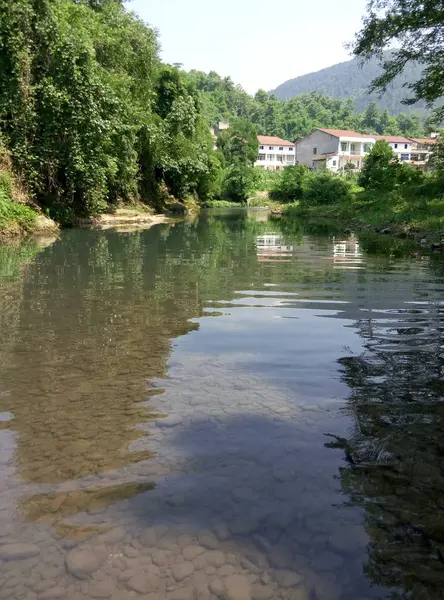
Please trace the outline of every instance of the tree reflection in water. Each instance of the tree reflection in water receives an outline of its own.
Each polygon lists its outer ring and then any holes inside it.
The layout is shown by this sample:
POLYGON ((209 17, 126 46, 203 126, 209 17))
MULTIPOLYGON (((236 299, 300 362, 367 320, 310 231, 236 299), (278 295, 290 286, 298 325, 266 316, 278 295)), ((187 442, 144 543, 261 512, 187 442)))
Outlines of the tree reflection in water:
POLYGON ((364 507, 366 528, 371 539, 366 574, 375 584, 392 588, 392 598, 435 599, 444 597, 444 420, 443 341, 444 307, 424 302, 406 309, 378 315, 378 319, 360 320, 356 324, 362 338, 366 340, 364 354, 340 359, 343 370, 343 379, 351 388, 347 409, 355 417, 355 428, 348 439, 338 437, 326 445, 343 449, 348 464, 339 471, 344 492, 348 494, 350 505, 364 507))

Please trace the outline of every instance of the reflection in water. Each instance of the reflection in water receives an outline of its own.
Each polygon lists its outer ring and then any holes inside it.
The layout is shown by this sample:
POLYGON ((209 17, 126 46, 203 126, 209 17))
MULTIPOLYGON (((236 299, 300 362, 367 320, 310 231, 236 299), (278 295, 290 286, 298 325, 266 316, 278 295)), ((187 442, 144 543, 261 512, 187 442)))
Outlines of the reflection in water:
POLYGON ((365 343, 363 354, 341 359, 344 380, 352 390, 347 406, 357 424, 352 436, 338 440, 332 446, 344 448, 349 465, 341 469, 341 482, 353 505, 365 508, 366 528, 371 538, 366 572, 371 579, 380 585, 400 590, 400 597, 425 598, 444 598, 444 592, 444 476, 444 410, 443 351, 444 311, 439 302, 424 302, 399 310, 373 313, 371 319, 358 321, 356 325, 365 343))
POLYGON ((259 211, 215 211, 183 223, 133 232, 68 231, 46 248, 30 244, 0 250, 0 599, 84 598, 198 600, 228 597, 315 600, 349 600, 377 598, 439 599, 444 558, 441 490, 443 366, 442 353, 444 266, 441 258, 416 256, 415 249, 398 239, 347 236, 324 225, 317 227, 285 219, 269 220, 259 211))

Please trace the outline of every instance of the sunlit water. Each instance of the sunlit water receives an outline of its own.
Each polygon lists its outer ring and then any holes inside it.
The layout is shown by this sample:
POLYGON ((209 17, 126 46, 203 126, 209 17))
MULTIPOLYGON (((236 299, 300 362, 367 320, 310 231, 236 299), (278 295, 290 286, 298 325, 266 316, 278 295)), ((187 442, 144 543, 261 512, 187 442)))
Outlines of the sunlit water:
POLYGON ((358 238, 325 227, 318 231, 294 221, 269 220, 261 213, 215 211, 191 221, 137 232, 65 231, 59 241, 0 248, 0 599, 75 600, 98 598, 156 600, 227 599, 364 600, 388 598, 436 599, 444 597, 444 385, 443 376, 444 262, 438 255, 423 256, 400 240, 358 238))

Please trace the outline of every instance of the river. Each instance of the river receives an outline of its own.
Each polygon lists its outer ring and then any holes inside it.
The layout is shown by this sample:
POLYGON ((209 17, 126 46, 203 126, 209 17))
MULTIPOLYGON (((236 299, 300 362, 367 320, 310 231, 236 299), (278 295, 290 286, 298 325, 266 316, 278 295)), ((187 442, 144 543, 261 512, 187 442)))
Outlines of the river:
POLYGON ((87 600, 98 598, 154 600, 255 599, 309 600, 444 599, 444 382, 443 378, 444 258, 438 255, 423 255, 406 241, 386 237, 356 236, 331 227, 272 218, 259 211, 213 210, 187 221, 136 232, 67 230, 50 246, 33 242, 0 247, 0 600, 87 600))

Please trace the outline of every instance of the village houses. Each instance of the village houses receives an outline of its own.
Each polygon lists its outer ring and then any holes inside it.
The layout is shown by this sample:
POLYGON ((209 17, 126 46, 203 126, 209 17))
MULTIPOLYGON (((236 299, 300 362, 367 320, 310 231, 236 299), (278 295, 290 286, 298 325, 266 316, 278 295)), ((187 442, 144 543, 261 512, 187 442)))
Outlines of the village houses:
MULTIPOLYGON (((335 172, 342 172, 348 168, 358 170, 362 168, 366 157, 378 140, 385 140, 390 146, 394 154, 400 161, 404 161, 424 170, 428 168, 429 159, 437 143, 437 134, 431 134, 431 138, 419 138, 411 139, 401 136, 363 134, 350 130, 342 130, 323 128, 317 128, 305 136, 297 139, 293 142, 274 136, 257 135, 259 146, 257 159, 253 166, 269 170, 282 170, 285 166, 304 165, 314 170, 325 169, 335 172)), ((216 139, 220 132, 229 128, 229 123, 222 122, 211 129, 216 149, 216 139)))
POLYGON ((295 165, 295 147, 294 143, 287 141, 275 136, 265 136, 259 135, 258 138, 259 146, 258 159, 255 163, 255 167, 260 167, 269 170, 281 170, 286 166, 295 165))
POLYGON ((340 172, 347 168, 356 169, 361 169, 365 158, 378 140, 385 140, 390 146, 395 156, 401 161, 405 161, 426 170, 430 155, 433 151, 433 147, 436 142, 436 138, 424 139, 410 139, 402 136, 378 135, 368 135, 349 130, 342 130, 319 128, 314 130, 309 134, 295 141, 295 164, 305 165, 313 169, 327 169, 336 172, 340 172))

